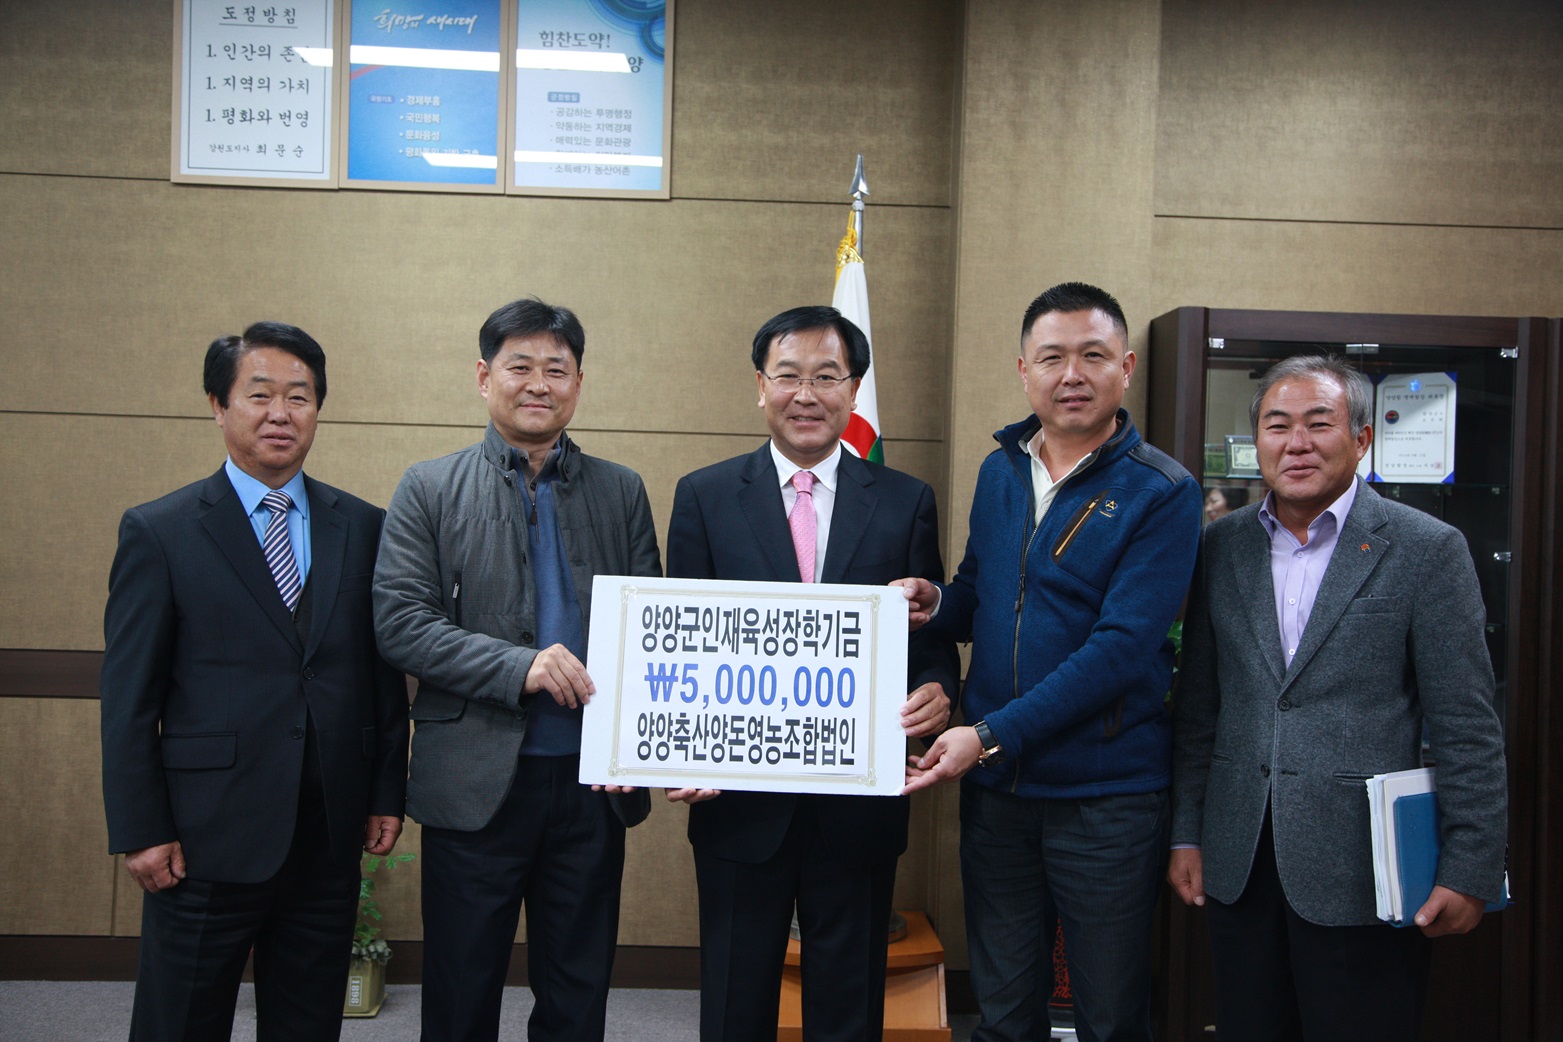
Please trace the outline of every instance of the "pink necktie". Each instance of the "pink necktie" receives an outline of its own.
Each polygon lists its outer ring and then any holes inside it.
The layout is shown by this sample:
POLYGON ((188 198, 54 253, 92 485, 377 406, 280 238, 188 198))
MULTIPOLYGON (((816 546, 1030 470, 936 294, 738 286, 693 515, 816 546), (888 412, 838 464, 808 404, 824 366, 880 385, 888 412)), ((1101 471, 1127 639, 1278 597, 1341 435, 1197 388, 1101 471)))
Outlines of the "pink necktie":
POLYGON ((817 525, 812 496, 812 487, 816 477, 807 470, 794 473, 792 483, 797 493, 795 502, 789 516, 789 521, 802 582, 814 583, 816 557, 817 525))

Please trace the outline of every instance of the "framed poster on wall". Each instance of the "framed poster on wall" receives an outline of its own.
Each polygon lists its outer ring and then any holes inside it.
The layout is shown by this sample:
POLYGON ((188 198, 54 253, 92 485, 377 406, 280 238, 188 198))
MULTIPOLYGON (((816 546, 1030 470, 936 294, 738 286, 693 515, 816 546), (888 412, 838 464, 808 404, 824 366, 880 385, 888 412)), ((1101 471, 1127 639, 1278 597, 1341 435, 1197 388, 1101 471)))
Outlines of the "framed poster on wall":
POLYGON ((673 0, 518 0, 515 37, 514 146, 506 189, 513 194, 670 198, 673 0))
POLYGON ((181 182, 333 188, 337 185, 333 124, 336 91, 333 62, 336 11, 332 0, 290 0, 267 3, 232 4, 201 0, 175 0, 175 46, 171 180, 181 182))
POLYGON ((374 0, 347 1, 349 57, 342 148, 344 156, 343 187, 501 193, 501 152, 506 116, 501 40, 509 38, 508 5, 498 0, 419 0, 415 3, 374 0))

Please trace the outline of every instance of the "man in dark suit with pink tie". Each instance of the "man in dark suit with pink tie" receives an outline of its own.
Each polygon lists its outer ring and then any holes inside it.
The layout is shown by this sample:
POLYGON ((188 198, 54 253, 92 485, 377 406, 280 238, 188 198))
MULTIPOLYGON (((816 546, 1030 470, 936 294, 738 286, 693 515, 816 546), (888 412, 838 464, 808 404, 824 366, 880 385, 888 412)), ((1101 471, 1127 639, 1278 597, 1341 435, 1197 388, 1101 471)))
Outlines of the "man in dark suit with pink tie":
MULTIPOLYGON (((897 858, 907 844, 908 800, 902 797, 791 794, 684 789, 667 795, 691 803, 689 831, 697 870, 702 960, 701 1035, 703 1042, 775 1039, 781 974, 794 901, 801 931, 803 1032, 807 1041, 878 1039, 882 1029, 887 937, 897 858)), ((669 577, 730 580, 882 584, 910 575, 942 580, 935 498, 927 483, 844 452, 841 442, 869 356, 868 340, 856 325, 831 307, 803 307, 781 313, 761 327, 751 348, 760 405, 772 435, 760 449, 689 474, 677 484, 666 557, 669 577)), ((913 738, 937 733, 947 724, 960 666, 952 643, 918 635, 912 636, 902 729, 913 738)))

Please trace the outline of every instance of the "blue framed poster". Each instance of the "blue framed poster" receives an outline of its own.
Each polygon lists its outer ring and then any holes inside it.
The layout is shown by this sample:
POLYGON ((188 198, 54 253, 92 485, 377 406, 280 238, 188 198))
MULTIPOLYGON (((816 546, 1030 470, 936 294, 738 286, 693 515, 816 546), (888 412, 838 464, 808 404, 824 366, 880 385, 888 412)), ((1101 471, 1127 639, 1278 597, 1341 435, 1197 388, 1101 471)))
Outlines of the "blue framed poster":
POLYGON ((503 130, 500 41, 509 37, 505 5, 497 0, 362 0, 350 4, 349 51, 343 182, 344 186, 462 191, 502 191, 500 155, 503 130))
POLYGON ((289 0, 285 2, 236 4, 204 0, 175 0, 174 127, 172 181, 329 188, 337 186, 333 146, 335 12, 331 0, 289 0))
POLYGON ((515 39, 514 147, 508 191, 519 194, 594 195, 670 198, 672 0, 518 0, 515 39))

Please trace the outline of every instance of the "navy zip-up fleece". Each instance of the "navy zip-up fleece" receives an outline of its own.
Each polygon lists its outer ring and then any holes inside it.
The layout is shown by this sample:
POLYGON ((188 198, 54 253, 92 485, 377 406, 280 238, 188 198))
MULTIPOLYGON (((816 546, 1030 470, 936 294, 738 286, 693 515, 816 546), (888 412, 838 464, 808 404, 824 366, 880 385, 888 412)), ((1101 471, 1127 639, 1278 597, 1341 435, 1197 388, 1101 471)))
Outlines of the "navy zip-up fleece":
POLYGON ((1174 652, 1167 635, 1189 588, 1199 539, 1202 496, 1199 484, 1178 462, 1142 441, 1126 411, 1119 410, 1119 429, 1081 470, 1061 484, 1040 526, 1033 526, 1031 460, 1022 447, 1040 428, 1036 416, 995 432, 1000 446, 981 465, 971 512, 967 551, 930 627, 974 644, 962 705, 966 722, 986 721, 1008 762, 968 773, 974 783, 1032 798, 1074 798, 1160 791, 1170 784, 1170 722, 1165 702, 1173 674, 1174 652))

